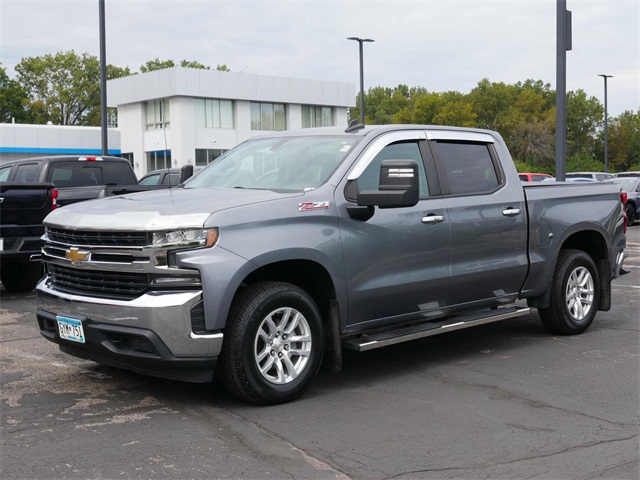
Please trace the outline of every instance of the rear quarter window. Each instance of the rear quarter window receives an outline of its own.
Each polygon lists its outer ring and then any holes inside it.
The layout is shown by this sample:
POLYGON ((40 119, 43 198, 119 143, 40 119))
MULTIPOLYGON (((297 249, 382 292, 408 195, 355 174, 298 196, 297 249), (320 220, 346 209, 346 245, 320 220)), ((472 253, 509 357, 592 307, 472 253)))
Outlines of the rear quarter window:
POLYGON ((30 163, 28 164, 22 164, 17 166, 15 177, 13 181, 25 183, 33 182, 37 182, 37 174, 39 165, 36 163, 30 163))

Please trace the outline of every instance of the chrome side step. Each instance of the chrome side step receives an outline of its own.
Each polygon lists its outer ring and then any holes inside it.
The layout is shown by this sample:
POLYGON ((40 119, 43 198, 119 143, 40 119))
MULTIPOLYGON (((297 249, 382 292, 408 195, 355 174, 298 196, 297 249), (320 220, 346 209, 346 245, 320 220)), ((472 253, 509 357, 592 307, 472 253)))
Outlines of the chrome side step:
POLYGON ((365 334, 359 337, 345 341, 344 347, 351 350, 362 351, 370 350, 422 338, 503 320, 528 315, 531 309, 527 307, 510 307, 473 313, 421 324, 373 334, 365 334))

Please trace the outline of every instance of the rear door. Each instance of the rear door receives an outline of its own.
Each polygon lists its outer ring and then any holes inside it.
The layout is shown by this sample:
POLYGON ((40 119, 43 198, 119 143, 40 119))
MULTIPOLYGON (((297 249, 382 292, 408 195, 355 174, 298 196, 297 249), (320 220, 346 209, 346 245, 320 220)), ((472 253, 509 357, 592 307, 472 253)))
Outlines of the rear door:
POLYGON ((524 195, 521 184, 508 181, 497 155, 493 137, 489 134, 470 132, 442 132, 427 132, 448 211, 451 234, 451 277, 452 285, 451 302, 457 305, 480 303, 490 305, 513 302, 523 284, 528 266, 526 253, 527 239, 527 220, 524 195))

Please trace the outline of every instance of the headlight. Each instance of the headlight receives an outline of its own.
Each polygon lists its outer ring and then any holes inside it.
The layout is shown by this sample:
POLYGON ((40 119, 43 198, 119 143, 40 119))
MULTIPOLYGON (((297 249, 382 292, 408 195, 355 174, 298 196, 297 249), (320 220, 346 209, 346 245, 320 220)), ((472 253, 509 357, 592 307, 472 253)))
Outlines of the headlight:
POLYGON ((152 245, 155 247, 179 247, 183 248, 204 247, 210 247, 214 245, 218 238, 218 228, 211 228, 209 229, 197 229, 179 230, 160 232, 154 232, 152 235, 152 245))

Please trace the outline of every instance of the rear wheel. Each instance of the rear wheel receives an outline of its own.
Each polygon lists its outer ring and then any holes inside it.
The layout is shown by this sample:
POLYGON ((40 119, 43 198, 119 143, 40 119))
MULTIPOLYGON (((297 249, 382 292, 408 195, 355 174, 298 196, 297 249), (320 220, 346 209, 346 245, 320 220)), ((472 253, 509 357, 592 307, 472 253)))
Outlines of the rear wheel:
POLYGON ((43 275, 43 267, 41 262, 31 262, 29 263, 11 263, 2 265, 0 272, 0 279, 5 289, 10 292, 28 292, 33 290, 43 275))
POLYGON ((551 288, 551 302, 549 307, 537 310, 545 327, 554 334, 569 335, 578 334, 584 332, 594 320, 598 307, 600 283, 597 269, 591 257, 581 250, 567 249, 560 252, 553 278, 551 288))
POLYGON ((627 221, 627 225, 631 226, 635 223, 635 219, 636 211, 634 207, 631 203, 627 203, 625 207, 625 212, 628 220, 627 221))
POLYGON ((308 388, 319 369, 324 349, 324 338, 320 314, 312 298, 303 290, 293 285, 279 282, 265 282, 246 287, 233 302, 225 335, 219 373, 226 388, 238 398, 259 404, 272 404, 286 402, 300 395, 308 388))

